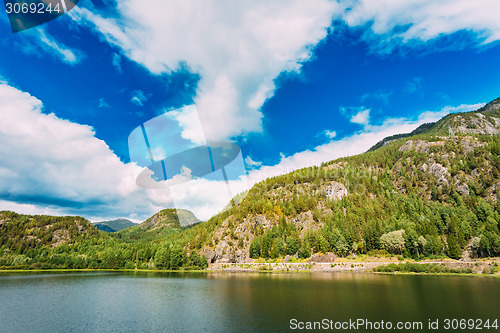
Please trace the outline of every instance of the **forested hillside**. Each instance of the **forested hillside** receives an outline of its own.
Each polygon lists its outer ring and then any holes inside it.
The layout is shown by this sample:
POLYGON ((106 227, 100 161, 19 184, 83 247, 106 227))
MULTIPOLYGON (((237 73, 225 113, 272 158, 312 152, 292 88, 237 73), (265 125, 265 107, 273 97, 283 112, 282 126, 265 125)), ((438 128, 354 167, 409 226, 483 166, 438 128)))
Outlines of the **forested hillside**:
POLYGON ((357 156, 340 159, 317 167, 307 168, 261 182, 252 188, 239 206, 175 237, 184 246, 201 250, 211 261, 243 262, 255 257, 276 258, 288 255, 305 258, 314 253, 332 252, 339 256, 382 251, 414 258, 444 256, 457 259, 465 254, 481 257, 500 255, 499 215, 500 167, 500 140, 498 136, 500 125, 500 99, 475 112, 449 115, 414 136, 386 140, 379 148, 357 156))
MULTIPOLYGON (((483 257, 500 256, 500 99, 475 112, 448 115, 437 123, 427 125, 410 135, 396 136, 386 139, 364 154, 340 159, 318 166, 299 170, 263 181, 252 188, 241 204, 204 222, 189 228, 181 226, 175 210, 164 210, 139 225, 111 234, 98 231, 84 218, 67 217, 63 218, 28 216, 7 212, 0 213, 0 266, 23 268, 154 268, 207 267, 203 255, 211 262, 249 262, 257 258, 307 258, 316 253, 332 253, 337 256, 389 253, 414 258, 448 257, 458 259, 464 256, 483 257)), ((196 219, 189 211, 180 211, 185 217, 196 219)))
MULTIPOLYGON (((207 267, 207 262, 200 257, 198 253, 184 249, 178 245, 164 245, 162 241, 153 238, 147 232, 145 238, 136 239, 117 233, 110 234, 99 230, 88 221, 81 217, 63 217, 22 215, 13 212, 3 211, 0 215, 0 269, 61 269, 65 268, 74 269, 118 269, 122 268, 131 269, 138 268, 143 269, 166 268, 175 269, 184 268, 198 269, 207 267)), ((177 220, 177 225, 167 225, 160 229, 166 234, 179 232, 184 229, 179 226, 177 220)), ((164 210, 154 216, 171 216, 175 214, 175 210, 164 210)), ((136 226, 128 229, 140 227, 136 226)))

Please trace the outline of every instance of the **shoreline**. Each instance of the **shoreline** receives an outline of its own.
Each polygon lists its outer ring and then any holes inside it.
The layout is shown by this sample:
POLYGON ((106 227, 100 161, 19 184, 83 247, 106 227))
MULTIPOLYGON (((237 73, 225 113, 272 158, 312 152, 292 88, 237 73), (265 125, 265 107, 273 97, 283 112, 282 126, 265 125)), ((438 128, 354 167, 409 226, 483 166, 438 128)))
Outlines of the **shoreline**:
POLYGON ((475 261, 461 261, 449 259, 441 260, 425 260, 421 261, 407 260, 379 260, 359 261, 342 258, 341 260, 330 262, 270 262, 260 261, 248 263, 215 263, 210 265, 207 269, 201 270, 169 270, 147 269, 32 269, 0 269, 0 273, 54 273, 77 272, 125 272, 158 273, 219 273, 223 272, 230 273, 303 273, 312 272, 335 273, 349 272, 350 273, 366 273, 400 275, 436 275, 491 276, 500 277, 500 272, 492 273, 483 273, 495 263, 500 263, 500 258, 479 260, 475 261), (374 272, 373 269, 377 267, 392 264, 406 264, 404 263, 425 264, 434 264, 443 265, 449 268, 471 268, 474 273, 431 273, 425 272, 421 273, 405 272, 374 272))
MULTIPOLYGON (((407 263, 422 264, 434 264, 443 265, 449 268, 469 268, 473 270, 473 273, 465 273, 462 275, 471 275, 475 274, 484 275, 498 275, 498 272, 494 274, 482 273, 491 267, 494 263, 498 263, 500 260, 460 261, 450 259, 442 260, 425 260, 421 261, 405 260, 397 261, 393 260, 379 261, 365 261, 345 260, 330 262, 320 262, 268 263, 264 262, 242 263, 214 263, 209 268, 213 271, 240 272, 254 272, 258 271, 279 272, 327 272, 331 273, 340 272, 363 273, 379 273, 372 270, 377 267, 392 264, 403 264, 407 263)), ((457 273, 435 273, 438 274, 461 275, 457 273)), ((430 273, 407 273, 410 274, 432 274, 430 273)), ((407 274, 402 272, 395 272, 398 274, 407 274)))

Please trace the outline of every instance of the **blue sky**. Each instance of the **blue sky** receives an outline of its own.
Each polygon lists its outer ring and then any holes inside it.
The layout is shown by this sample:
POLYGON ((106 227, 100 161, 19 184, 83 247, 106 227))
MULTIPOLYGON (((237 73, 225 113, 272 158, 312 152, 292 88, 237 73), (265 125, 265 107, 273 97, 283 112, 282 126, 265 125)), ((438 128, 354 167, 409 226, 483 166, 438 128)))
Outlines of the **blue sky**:
MULTIPOLYGON (((466 1, 368 1, 277 1, 270 4, 265 1, 244 1, 233 4, 210 1, 200 5, 193 1, 153 1, 154 12, 146 10, 140 0, 90 2, 83 0, 69 14, 36 28, 14 34, 10 30, 6 14, 0 14, 0 76, 3 80, 2 86, 0 142, 2 153, 0 160, 0 208, 29 213, 78 214, 94 220, 123 217, 140 221, 161 209, 173 206, 192 209, 205 218, 224 207, 227 199, 214 203, 217 192, 209 196, 193 194, 193 188, 173 199, 171 193, 153 192, 137 188, 129 155, 128 138, 131 132, 143 123, 164 113, 195 103, 206 141, 237 141, 247 166, 249 185, 273 175, 343 156, 361 153, 386 135, 409 131, 426 121, 434 121, 448 113, 473 109, 500 96, 500 24, 493 13, 499 5, 494 0, 466 1), (25 134, 16 140, 14 132, 25 134)), ((189 136, 194 122, 188 121, 181 126, 188 140, 198 144, 197 138, 189 136)))

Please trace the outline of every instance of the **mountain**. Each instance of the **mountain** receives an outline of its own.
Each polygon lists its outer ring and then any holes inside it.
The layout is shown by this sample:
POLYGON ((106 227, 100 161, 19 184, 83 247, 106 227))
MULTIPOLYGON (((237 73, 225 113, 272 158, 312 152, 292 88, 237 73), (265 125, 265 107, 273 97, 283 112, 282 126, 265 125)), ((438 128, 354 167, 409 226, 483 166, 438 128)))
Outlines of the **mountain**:
POLYGON ((120 237, 134 239, 151 239, 164 237, 180 231, 185 227, 195 225, 201 221, 190 211, 181 209, 166 209, 157 213, 142 223, 120 231, 118 234, 120 237))
POLYGON ((450 135, 450 129, 454 132, 451 134, 488 134, 495 135, 499 133, 499 126, 498 119, 500 119, 500 97, 477 110, 464 113, 452 114, 446 116, 438 122, 423 124, 413 131, 409 133, 398 134, 385 138, 370 148, 369 151, 373 151, 386 145, 395 140, 421 134, 450 135))
POLYGON ((94 226, 99 230, 111 233, 125 229, 136 225, 136 223, 126 219, 117 219, 115 220, 106 221, 98 222, 94 223, 94 226))
POLYGON ((500 98, 476 111, 449 115, 433 124, 427 124, 414 133, 384 139, 378 146, 363 154, 339 159, 318 166, 297 170, 287 174, 267 179, 253 186, 240 204, 213 217, 208 222, 200 222, 190 211, 170 209, 162 210, 142 223, 110 234, 98 230, 88 221, 80 217, 59 217, 22 215, 10 212, 0 212, 0 268, 97 268, 101 269, 136 268, 144 269, 206 267, 202 254, 209 262, 248 262, 257 258, 282 259, 320 257, 326 253, 328 258, 365 255, 373 257, 389 254, 410 258, 460 258, 500 256, 500 98))
POLYGON ((100 232, 87 220, 81 217, 71 217, 73 216, 60 217, 37 215, 23 215, 8 211, 0 211, 0 247, 4 249, 8 249, 16 251, 23 249, 30 249, 43 247, 47 247, 51 249, 63 245, 70 245, 86 239, 96 239, 101 236, 100 232))
POLYGON ((500 98, 476 111, 449 115, 434 124, 426 124, 410 134, 387 138, 364 154, 340 159, 315 167, 301 169, 285 175, 268 179, 254 186, 241 204, 192 229, 174 236, 173 240, 184 240, 186 247, 199 249, 213 262, 243 262, 260 257, 273 258, 291 256, 306 258, 313 253, 331 252, 340 256, 385 251, 410 257, 431 256, 447 256, 457 259, 465 255, 486 256, 500 254, 500 138, 500 98))

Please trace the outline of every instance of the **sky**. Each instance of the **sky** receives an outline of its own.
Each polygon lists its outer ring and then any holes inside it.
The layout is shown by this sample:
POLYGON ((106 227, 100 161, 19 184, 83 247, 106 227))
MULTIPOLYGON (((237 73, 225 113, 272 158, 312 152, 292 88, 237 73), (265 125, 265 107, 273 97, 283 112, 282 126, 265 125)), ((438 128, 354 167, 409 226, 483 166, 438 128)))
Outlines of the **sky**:
POLYGON ((204 220, 226 207, 231 196, 266 178, 346 156, 362 153, 386 136, 411 131, 423 123, 436 121, 448 113, 474 110, 500 96, 500 21, 496 18, 500 8, 498 0, 352 0, 198 1, 182 1, 142 0, 82 0, 68 14, 32 29, 12 33, 6 12, 0 12, 0 209, 30 214, 77 215, 96 221, 117 218, 128 218, 136 222, 142 221, 163 208, 188 208, 204 220), (148 167, 135 154, 129 136, 142 128, 178 136, 174 139, 157 140, 151 148, 158 159, 211 142, 234 142, 241 148, 228 182, 219 176, 206 179, 193 179, 191 169, 184 168, 176 177, 184 184, 153 189, 142 185, 136 179, 148 167))

